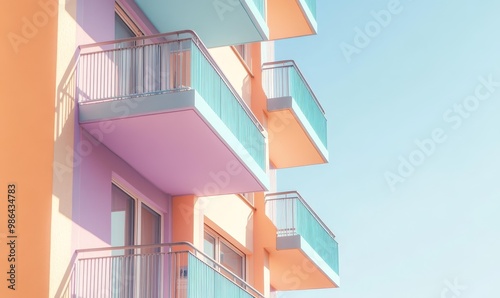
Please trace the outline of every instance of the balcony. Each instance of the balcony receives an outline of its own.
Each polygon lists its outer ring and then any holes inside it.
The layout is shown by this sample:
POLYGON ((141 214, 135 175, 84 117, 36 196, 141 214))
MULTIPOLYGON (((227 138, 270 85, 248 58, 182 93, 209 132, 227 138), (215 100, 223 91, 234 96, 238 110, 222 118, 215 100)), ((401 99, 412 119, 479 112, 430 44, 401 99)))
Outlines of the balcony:
POLYGON ((77 66, 76 96, 79 104, 79 122, 81 127, 116 154, 164 192, 174 195, 190 194, 207 195, 261 191, 269 188, 266 173, 266 142, 261 125, 215 63, 198 37, 191 30, 174 33, 107 42, 82 46, 77 66))
POLYGON ((339 287, 339 274, 338 245, 333 234, 298 193, 294 192, 286 192, 266 195, 266 213, 276 228, 276 249, 271 249, 270 256, 271 286, 281 291, 339 287))
POLYGON ((317 34, 316 7, 316 0, 275 0, 271 1, 267 1, 267 9, 268 23, 270 34, 270 39, 274 40, 278 39, 294 37, 317 34))
POLYGON ((327 138, 327 122, 324 111, 302 74, 293 61, 280 61, 263 64, 263 87, 268 99, 267 104, 270 159, 276 168, 283 168, 324 163, 328 163, 327 138))
POLYGON ((158 297, 193 298, 232 298, 236 297, 245 298, 264 298, 264 296, 243 280, 188 243, 166 244, 88 249, 76 251, 73 262, 70 266, 67 275, 56 296, 61 298, 70 297, 127 297, 131 298, 158 297))
POLYGON ((193 30, 199 35, 208 47, 215 47, 240 44, 261 41, 269 40, 269 29, 266 22, 265 0, 239 0, 235 1, 223 0, 208 1, 204 0, 179 1, 173 0, 156 1, 154 0, 135 0, 137 4, 143 11, 159 32, 169 32, 188 29, 193 30))

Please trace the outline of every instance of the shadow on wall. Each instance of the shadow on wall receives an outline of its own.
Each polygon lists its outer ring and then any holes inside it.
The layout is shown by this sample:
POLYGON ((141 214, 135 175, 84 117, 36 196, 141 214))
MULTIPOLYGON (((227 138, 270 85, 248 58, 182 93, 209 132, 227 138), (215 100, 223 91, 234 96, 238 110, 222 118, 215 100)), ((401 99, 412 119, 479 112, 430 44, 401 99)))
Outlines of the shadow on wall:
POLYGON ((73 137, 77 118, 75 115, 77 111, 76 99, 76 64, 80 50, 76 50, 66 71, 57 88, 55 107, 54 152, 53 171, 54 175, 53 190, 53 195, 59 199, 59 212, 71 219, 72 209, 72 203, 73 168, 76 160, 74 149, 74 141, 73 137))

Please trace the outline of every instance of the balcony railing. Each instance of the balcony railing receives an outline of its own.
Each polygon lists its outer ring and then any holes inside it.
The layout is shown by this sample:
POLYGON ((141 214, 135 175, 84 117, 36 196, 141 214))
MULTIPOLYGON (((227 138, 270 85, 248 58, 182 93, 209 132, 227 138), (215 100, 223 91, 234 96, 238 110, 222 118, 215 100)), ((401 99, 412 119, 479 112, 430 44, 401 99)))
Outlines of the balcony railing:
POLYGON ((316 17, 316 0, 305 0, 306 3, 314 18, 316 19, 317 15, 316 17))
POLYGON ((338 244, 335 239, 335 236, 299 194, 296 192, 282 192, 280 193, 268 194, 266 197, 266 214, 272 221, 277 229, 277 237, 283 237, 300 235, 335 272, 339 275, 338 250, 338 244))
POLYGON ((252 0, 264 20, 266 19, 265 4, 265 0, 252 0))
POLYGON ((306 81, 299 69, 292 60, 264 63, 262 70, 263 72, 263 86, 268 98, 292 97, 296 102, 300 109, 307 119, 325 147, 327 147, 327 122, 324 110, 306 81))
POLYGON ((190 30, 171 33, 126 39, 81 46, 77 69, 77 99, 80 104, 89 104, 101 101, 118 100, 184 91, 193 89, 197 91, 259 165, 263 169, 265 169, 265 144, 262 126, 226 78, 195 33, 190 30))
POLYGON ((188 243, 166 244, 85 249, 76 251, 66 279, 56 297, 112 297, 145 298, 149 297, 192 298, 264 298, 264 296, 233 273, 188 243))

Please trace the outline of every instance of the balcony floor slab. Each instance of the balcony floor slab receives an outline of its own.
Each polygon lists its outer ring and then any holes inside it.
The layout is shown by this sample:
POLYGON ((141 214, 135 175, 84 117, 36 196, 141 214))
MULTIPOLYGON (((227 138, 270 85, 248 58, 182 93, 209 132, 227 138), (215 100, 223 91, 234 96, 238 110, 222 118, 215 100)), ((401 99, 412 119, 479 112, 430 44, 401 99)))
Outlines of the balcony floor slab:
POLYGON ((128 99, 79 104, 80 125, 92 135, 134 168, 147 179, 165 192, 174 195, 193 194, 200 195, 210 195, 262 191, 268 188, 267 176, 247 151, 252 148, 244 148, 198 93, 194 90, 182 91, 128 99))
POLYGON ((270 139, 270 159, 277 168, 284 168, 326 163, 328 162, 328 150, 322 143, 309 122, 307 118, 302 112, 300 108, 292 97, 288 96, 286 97, 272 98, 268 99, 269 130, 272 137, 270 139))
POLYGON ((340 283, 338 275, 319 255, 300 235, 295 235, 291 236, 281 236, 276 238, 276 251, 272 252, 270 260, 272 272, 271 282, 274 288, 282 291, 293 290, 319 289, 324 288, 338 288, 340 283))

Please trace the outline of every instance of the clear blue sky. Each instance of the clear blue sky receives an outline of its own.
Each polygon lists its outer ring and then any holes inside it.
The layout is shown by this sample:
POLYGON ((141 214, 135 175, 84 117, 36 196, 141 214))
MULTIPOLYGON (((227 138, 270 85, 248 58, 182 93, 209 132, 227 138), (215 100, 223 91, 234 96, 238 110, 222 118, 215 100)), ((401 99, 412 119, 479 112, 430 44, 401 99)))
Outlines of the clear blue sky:
POLYGON ((277 59, 295 59, 327 112, 330 159, 330 164, 282 170, 278 174, 279 190, 298 190, 334 232, 340 245, 340 289, 283 293, 278 297, 295 298, 305 297, 374 298, 496 298, 500 296, 500 226, 500 2, 492 0, 469 1, 401 0, 399 13, 391 13, 391 22, 374 34, 368 45, 351 55, 349 64, 341 49, 342 42, 354 46, 355 26, 362 30, 375 19, 371 11, 387 10, 392 0, 363 0, 339 1, 318 0, 318 35, 276 42, 277 59), (416 144, 416 140, 426 145, 426 153, 416 144), (417 166, 402 165, 411 158, 417 166), (462 289, 449 289, 455 281, 462 289), (440 142, 433 141, 434 147, 426 140, 433 137, 440 142), (391 176, 392 190, 386 176, 391 176))

